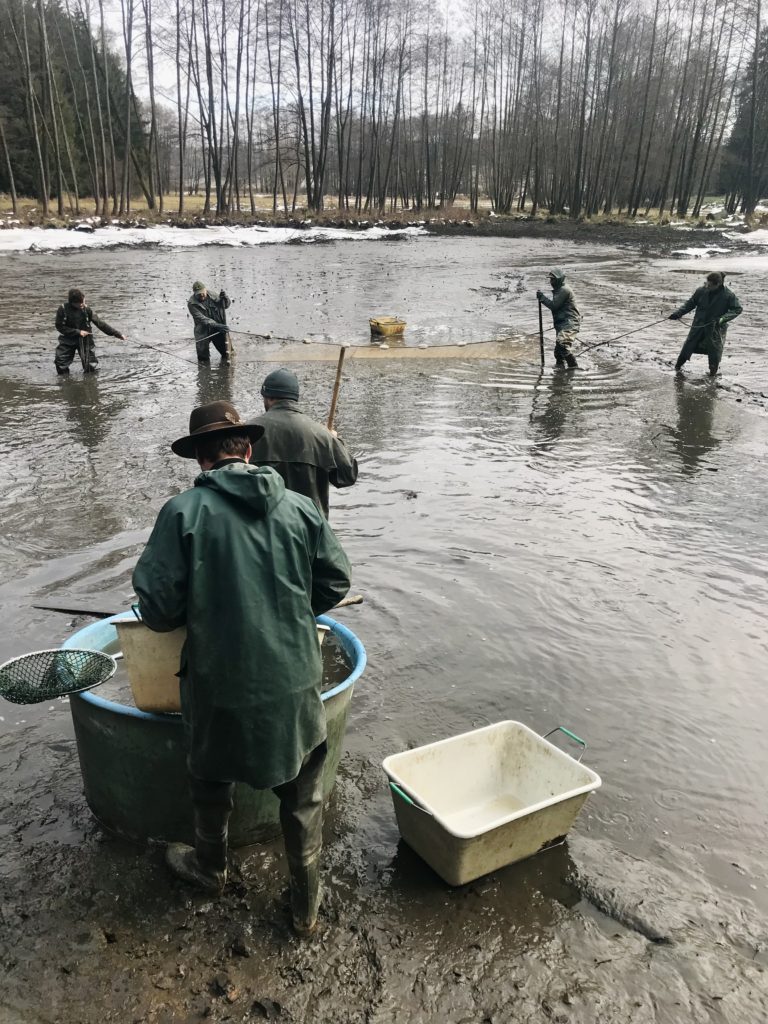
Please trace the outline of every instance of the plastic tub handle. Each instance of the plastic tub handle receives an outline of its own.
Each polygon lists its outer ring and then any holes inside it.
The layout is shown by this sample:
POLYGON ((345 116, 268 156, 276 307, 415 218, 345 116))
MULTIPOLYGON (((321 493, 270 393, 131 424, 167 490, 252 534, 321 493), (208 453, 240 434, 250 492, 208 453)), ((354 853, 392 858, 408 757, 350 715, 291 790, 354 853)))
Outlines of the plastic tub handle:
POLYGON ((545 734, 542 738, 546 739, 557 731, 561 731, 573 741, 581 746, 581 753, 577 759, 580 763, 587 747, 586 742, 569 729, 560 725, 545 734))
POLYGON ((432 816, 430 812, 418 804, 406 793, 398 786, 394 783, 390 781, 390 787, 393 792, 407 803, 423 813, 432 816))

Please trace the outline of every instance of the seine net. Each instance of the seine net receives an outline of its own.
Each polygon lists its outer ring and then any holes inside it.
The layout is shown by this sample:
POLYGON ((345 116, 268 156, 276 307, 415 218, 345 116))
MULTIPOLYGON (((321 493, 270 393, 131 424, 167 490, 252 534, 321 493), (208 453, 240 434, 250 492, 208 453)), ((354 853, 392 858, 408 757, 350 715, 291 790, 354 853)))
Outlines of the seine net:
POLYGON ((31 704, 91 688, 108 680, 115 673, 116 663, 112 657, 102 652, 80 649, 54 649, 34 652, 15 658, 0 666, 0 696, 15 704, 31 704))

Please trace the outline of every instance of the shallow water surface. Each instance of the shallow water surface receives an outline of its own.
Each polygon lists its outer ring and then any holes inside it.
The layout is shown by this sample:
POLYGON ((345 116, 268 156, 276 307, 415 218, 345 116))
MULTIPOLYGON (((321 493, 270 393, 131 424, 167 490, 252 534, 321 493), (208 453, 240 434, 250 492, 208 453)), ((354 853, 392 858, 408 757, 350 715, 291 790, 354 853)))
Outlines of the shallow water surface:
MULTIPOLYGON (((385 755, 497 720, 517 719, 543 733, 562 723, 588 741, 585 760, 604 780, 577 822, 576 832, 664 866, 681 901, 697 906, 699 884, 742 902, 744 914, 768 911, 764 846, 768 774, 765 611, 768 541, 765 528, 767 423, 760 409, 736 403, 731 384, 759 393, 763 323, 746 302, 761 272, 747 262, 731 283, 749 311, 731 328, 722 381, 705 379, 703 356, 683 381, 669 373, 682 330, 671 323, 628 352, 595 350, 576 373, 538 368, 538 343, 512 340, 505 360, 353 362, 345 374, 337 425, 362 464, 358 486, 332 495, 332 521, 354 565, 353 589, 366 603, 339 613, 368 648, 369 668, 356 688, 348 732, 349 777, 338 800, 343 831, 344 799, 357 807, 350 833, 359 872, 374 880, 376 898, 408 907, 413 885, 429 886, 398 836, 379 762, 385 755), (367 781, 358 793, 355 764, 367 781)), ((6 258, 6 287, 32 291, 4 347, 0 379, 3 466, 0 606, 4 621, 0 657, 57 643, 79 623, 30 608, 42 596, 99 592, 130 594, 130 572, 162 501, 192 481, 195 467, 170 455, 168 442, 183 433, 191 406, 218 398, 231 398, 243 413, 257 413, 264 364, 256 343, 241 341, 234 367, 202 369, 180 362, 193 354, 184 302, 193 276, 227 288, 237 300, 230 320, 300 338, 311 328, 334 340, 364 341, 368 314, 401 313, 409 321, 409 344, 522 336, 537 326, 532 295, 551 261, 569 266, 592 337, 655 319, 699 284, 702 268, 622 250, 542 242, 429 238, 382 245, 357 243, 235 251, 110 253, 6 258), (170 346, 171 356, 104 339, 99 379, 57 380, 52 373, 53 332, 46 326, 67 285, 86 281, 94 306, 132 339, 170 346)), ((65 703, 29 709, 2 709, 3 749, 18 755, 71 734, 65 703)), ((513 896, 522 867, 488 884, 521 915, 515 926, 541 936, 557 923, 538 903, 513 896)), ((307 407, 321 419, 326 413, 334 378, 331 364, 297 364, 307 407)))

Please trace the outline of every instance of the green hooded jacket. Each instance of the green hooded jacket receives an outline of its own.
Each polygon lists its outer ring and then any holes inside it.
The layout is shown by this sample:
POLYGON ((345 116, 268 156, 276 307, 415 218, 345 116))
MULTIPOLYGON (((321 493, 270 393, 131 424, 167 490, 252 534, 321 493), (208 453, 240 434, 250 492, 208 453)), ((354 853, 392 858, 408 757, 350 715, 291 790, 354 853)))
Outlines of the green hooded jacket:
POLYGON ((226 323, 226 317, 225 310, 230 307, 231 301, 225 293, 221 293, 219 299, 214 299, 209 292, 204 300, 197 291, 188 300, 188 309, 194 321, 194 335, 196 339, 203 339, 220 330, 221 326, 226 323))
POLYGON ((696 290, 693 295, 674 312, 673 317, 680 318, 695 309, 694 319, 685 343, 693 353, 711 355, 721 359, 726 336, 728 323, 742 313, 743 309, 738 299, 732 291, 723 285, 713 290, 703 287, 696 290))
POLYGON ((550 272, 551 276, 555 278, 555 282, 552 299, 547 298, 542 292, 540 302, 552 311, 554 328, 558 332, 562 330, 578 331, 580 326, 581 318, 575 299, 574 293, 565 283, 565 275, 562 270, 556 269, 550 272))
POLYGON ((296 778, 304 757, 326 738, 326 723, 320 695, 322 665, 314 616, 332 608, 349 590, 350 563, 330 527, 309 499, 288 491, 277 472, 229 459, 197 477, 194 487, 170 499, 163 507, 132 576, 141 614, 148 627, 161 633, 187 624, 187 637, 180 664, 181 700, 192 774, 202 779, 245 782, 256 788, 271 788, 296 778))
POLYGON ((327 518, 329 513, 329 484, 341 489, 356 483, 358 472, 357 461, 351 456, 342 440, 334 435, 324 426, 303 413, 298 403, 289 399, 280 399, 266 413, 250 421, 264 427, 264 435, 253 444, 251 462, 256 465, 271 466, 280 474, 289 489, 311 498, 327 518))

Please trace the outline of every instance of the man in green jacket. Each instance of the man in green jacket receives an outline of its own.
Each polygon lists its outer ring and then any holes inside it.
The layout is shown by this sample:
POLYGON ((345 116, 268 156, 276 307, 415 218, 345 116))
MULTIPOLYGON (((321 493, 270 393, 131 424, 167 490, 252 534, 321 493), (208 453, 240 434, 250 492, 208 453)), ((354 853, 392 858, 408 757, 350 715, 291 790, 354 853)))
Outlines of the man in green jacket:
POLYGON ((195 846, 170 845, 166 857, 170 869, 184 880, 218 893, 226 882, 228 818, 233 804, 234 782, 244 782, 257 789, 272 789, 280 801, 280 814, 290 875, 294 928, 302 935, 314 931, 319 903, 319 860, 322 841, 322 779, 326 750, 326 721, 320 694, 322 665, 314 616, 335 606, 349 589, 350 564, 331 528, 309 499, 289 491, 275 470, 248 465, 252 443, 262 435, 262 427, 244 423, 231 403, 219 401, 192 410, 189 433, 170 446, 178 456, 197 460, 202 471, 192 488, 170 499, 162 509, 132 577, 141 616, 149 628, 163 633, 186 624, 187 634, 180 665, 181 704, 187 738, 189 779, 194 811, 195 846))
POLYGON ((694 319, 686 340, 678 356, 675 369, 679 373, 692 354, 707 354, 710 376, 716 376, 722 357, 728 323, 742 313, 742 306, 734 293, 724 285, 725 274, 711 271, 706 278, 705 285, 695 291, 691 298, 668 316, 675 321, 695 309, 694 319))
POLYGON ((556 334, 554 353, 557 367, 567 364, 569 368, 577 368, 578 364, 571 350, 580 328, 581 316, 577 307, 573 291, 565 283, 565 273, 559 269, 553 269, 548 276, 553 294, 550 300, 540 289, 536 294, 539 302, 551 310, 556 334))
POLYGON ((57 375, 68 375, 70 366, 76 354, 80 353, 85 373, 94 372, 99 368, 93 338, 93 325, 104 333, 122 340, 126 340, 123 334, 99 318, 91 308, 86 305, 84 293, 79 289, 75 288, 69 290, 67 302, 58 307, 55 319, 55 326, 59 333, 58 343, 54 359, 57 375))
POLYGON ((231 306, 231 301, 224 291, 220 291, 218 299, 212 298, 203 282, 195 281, 192 286, 192 294, 188 302, 188 309, 193 319, 198 363, 210 363, 210 343, 212 342, 225 363, 229 362, 232 351, 228 336, 229 328, 226 323, 226 310, 231 306))
POLYGON ((265 414, 250 421, 264 428, 263 437, 254 443, 251 460, 255 465, 272 466, 280 474, 288 488, 312 499, 327 519, 329 512, 329 485, 339 488, 351 486, 357 481, 358 465, 336 433, 313 420, 302 411, 299 405, 299 382, 295 375, 284 367, 269 374, 264 381, 260 391, 264 401, 265 414))

